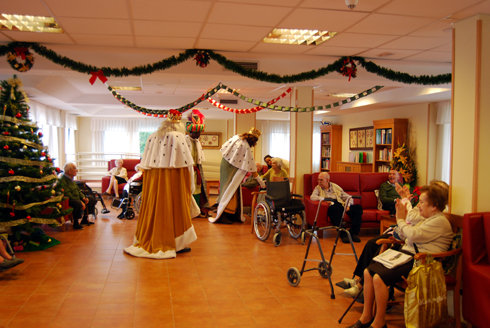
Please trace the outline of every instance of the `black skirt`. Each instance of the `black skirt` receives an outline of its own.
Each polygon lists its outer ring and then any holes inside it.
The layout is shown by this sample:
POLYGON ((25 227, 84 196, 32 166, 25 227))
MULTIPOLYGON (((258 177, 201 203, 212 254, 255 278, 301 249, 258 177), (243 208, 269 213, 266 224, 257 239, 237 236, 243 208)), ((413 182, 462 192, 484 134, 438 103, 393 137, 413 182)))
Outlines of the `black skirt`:
POLYGON ((116 179, 119 184, 122 184, 127 182, 124 178, 117 176, 115 176, 116 179))

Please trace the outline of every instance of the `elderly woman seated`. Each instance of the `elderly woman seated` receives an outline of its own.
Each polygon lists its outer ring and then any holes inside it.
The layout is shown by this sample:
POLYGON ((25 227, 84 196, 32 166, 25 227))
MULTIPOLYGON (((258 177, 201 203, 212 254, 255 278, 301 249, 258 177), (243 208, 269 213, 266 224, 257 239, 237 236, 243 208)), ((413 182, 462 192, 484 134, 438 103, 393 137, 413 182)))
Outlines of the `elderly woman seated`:
MULTIPOLYGON (((448 200, 448 189, 434 183, 427 186, 422 187, 418 206, 409 211, 418 211, 422 219, 415 225, 407 223, 405 218, 412 215, 407 209, 406 204, 398 199, 396 203, 396 216, 399 232, 405 243, 401 251, 411 255, 415 254, 415 244, 420 252, 434 253, 447 251, 454 235, 450 223, 442 212, 445 208, 448 200)), ((379 262, 372 261, 364 271, 364 306, 360 319, 349 328, 366 328, 371 327, 375 328, 386 327, 385 316, 388 297, 388 287, 402 280, 402 276, 407 277, 413 266, 413 260, 389 270, 379 262)))
POLYGON ((288 173, 282 168, 283 164, 282 160, 279 158, 272 158, 271 163, 271 167, 265 174, 261 176, 262 180, 269 181, 282 181, 287 179, 288 177, 288 173))

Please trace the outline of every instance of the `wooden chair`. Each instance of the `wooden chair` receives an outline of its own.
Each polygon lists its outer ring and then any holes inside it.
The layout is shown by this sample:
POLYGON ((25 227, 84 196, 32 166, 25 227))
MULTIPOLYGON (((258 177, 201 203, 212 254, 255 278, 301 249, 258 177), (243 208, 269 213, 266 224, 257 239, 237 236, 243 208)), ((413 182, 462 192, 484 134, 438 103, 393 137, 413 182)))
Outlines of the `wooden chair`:
MULTIPOLYGON (((455 325, 456 328, 461 328, 461 313, 460 309, 461 295, 460 295, 462 280, 462 245, 461 241, 463 221, 463 216, 446 213, 446 216, 451 224, 453 232, 455 233, 451 247, 451 249, 445 252, 437 253, 418 253, 414 255, 414 260, 420 260, 424 263, 427 256, 430 255, 435 259, 443 262, 443 267, 445 271, 446 291, 453 291, 453 306, 455 325)), ((396 243, 400 243, 400 241, 393 238, 388 239, 380 239, 376 242, 383 247, 380 252, 384 251, 390 244, 396 243)), ((406 287, 406 281, 398 285, 399 289, 404 290, 406 287)))

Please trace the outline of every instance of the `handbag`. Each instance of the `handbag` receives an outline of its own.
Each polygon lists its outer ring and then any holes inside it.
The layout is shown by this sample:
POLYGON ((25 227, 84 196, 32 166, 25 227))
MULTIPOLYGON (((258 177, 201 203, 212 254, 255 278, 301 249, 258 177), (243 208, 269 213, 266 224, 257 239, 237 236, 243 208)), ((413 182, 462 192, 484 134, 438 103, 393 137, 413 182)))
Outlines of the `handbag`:
POLYGON ((441 263, 428 255, 424 263, 415 260, 414 265, 408 276, 407 281, 408 286, 405 291, 404 315, 406 327, 410 328, 429 327, 433 327, 442 322, 447 316, 447 297, 444 273, 441 263))

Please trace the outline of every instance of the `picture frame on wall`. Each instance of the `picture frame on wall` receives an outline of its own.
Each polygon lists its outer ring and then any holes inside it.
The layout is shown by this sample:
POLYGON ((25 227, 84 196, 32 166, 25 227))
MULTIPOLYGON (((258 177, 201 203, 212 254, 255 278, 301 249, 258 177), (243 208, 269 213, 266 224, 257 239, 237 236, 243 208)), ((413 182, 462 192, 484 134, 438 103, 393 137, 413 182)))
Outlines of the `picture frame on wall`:
POLYGON ((221 132, 202 132, 199 138, 199 140, 201 143, 203 149, 220 149, 221 145, 221 132))
POLYGON ((349 129, 349 142, 350 150, 372 150, 373 146, 373 127, 371 126, 369 127, 365 127, 355 128, 349 129))

